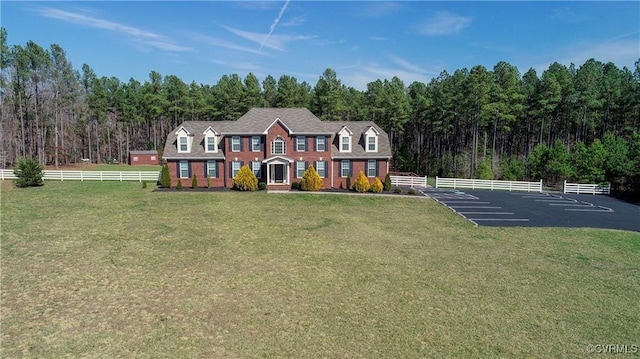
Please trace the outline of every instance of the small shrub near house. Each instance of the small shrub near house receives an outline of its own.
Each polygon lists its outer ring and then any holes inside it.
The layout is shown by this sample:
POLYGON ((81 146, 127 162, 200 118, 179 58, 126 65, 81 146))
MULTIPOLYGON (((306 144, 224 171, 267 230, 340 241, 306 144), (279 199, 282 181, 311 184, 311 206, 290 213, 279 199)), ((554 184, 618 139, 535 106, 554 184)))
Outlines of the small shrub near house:
POLYGON ((176 186, 176 189, 181 190, 183 189, 182 181, 179 179, 176 186))
POLYGON ((211 188, 211 184, 210 179, 208 176, 206 179, 207 182, 206 183, 207 188, 211 188))
POLYGON ((198 183, 197 179, 195 175, 192 176, 192 180, 191 187, 194 188, 198 188, 198 183))
POLYGON ((383 184, 378 177, 375 177, 371 185, 371 191, 374 193, 381 193, 383 190, 383 184))
POLYGON ((264 182, 259 182, 258 186, 258 190, 266 190, 267 184, 264 182))
POLYGON ((142 183, 142 189, 146 189, 147 187, 147 183, 148 182, 144 181, 142 183))
POLYGON ((248 165, 244 165, 233 179, 233 189, 241 191, 256 191, 258 188, 258 179, 248 165))
POLYGON ((17 167, 14 171, 16 177, 15 184, 18 187, 29 187, 40 186, 44 185, 43 176, 44 176, 42 164, 35 160, 30 158, 22 158, 18 160, 17 167))
POLYGON ((363 171, 360 171, 358 176, 354 184, 354 188, 357 192, 362 193, 366 192, 370 189, 370 184, 368 179, 364 173, 363 171))
POLYGON ((402 189, 399 187, 395 187, 393 190, 393 192, 397 194, 401 194, 402 193, 402 189))
POLYGON ((291 189, 294 190, 300 190, 301 186, 300 187, 300 182, 295 181, 291 183, 291 189))
POLYGON ((416 194, 416 190, 414 188, 410 188, 407 193, 410 195, 414 195, 416 194))
POLYGON ((171 186, 171 179, 168 164, 165 163, 162 167, 161 171, 160 182, 159 184, 161 188, 170 188, 171 186))
POLYGON ((346 180, 346 189, 348 190, 352 190, 351 181, 351 173, 349 173, 348 176, 347 175, 345 182, 346 180))
POLYGON ((300 189, 304 191, 317 191, 323 188, 323 181, 318 174, 314 167, 315 166, 310 165, 307 169, 304 174, 302 180, 300 184, 300 189))
POLYGON ((384 191, 391 191, 392 189, 392 183, 389 172, 387 173, 385 177, 384 186, 384 191))

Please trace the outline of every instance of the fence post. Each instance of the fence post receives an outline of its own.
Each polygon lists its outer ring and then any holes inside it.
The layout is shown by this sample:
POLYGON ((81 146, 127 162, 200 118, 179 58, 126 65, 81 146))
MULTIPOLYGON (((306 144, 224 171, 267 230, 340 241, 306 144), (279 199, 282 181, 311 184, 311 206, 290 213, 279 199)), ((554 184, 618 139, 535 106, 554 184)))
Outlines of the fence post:
POLYGON ((122 182, 122 171, 120 171, 119 174, 120 181, 122 182))
POLYGON ((563 182, 563 194, 566 194, 567 193, 566 190, 567 181, 565 179, 563 182))
POLYGON ((102 171, 98 172, 100 173, 100 181, 103 181, 103 175, 102 171))
POLYGON ((438 188, 438 176, 435 176, 435 188, 438 188))
POLYGON ((542 179, 540 179, 539 191, 541 194, 543 187, 543 183, 542 179))

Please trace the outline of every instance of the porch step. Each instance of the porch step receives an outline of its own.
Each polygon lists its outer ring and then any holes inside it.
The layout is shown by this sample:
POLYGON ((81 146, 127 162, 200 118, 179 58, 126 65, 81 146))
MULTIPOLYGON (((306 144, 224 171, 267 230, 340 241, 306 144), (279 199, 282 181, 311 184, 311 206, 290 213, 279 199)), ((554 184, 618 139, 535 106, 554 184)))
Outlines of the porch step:
POLYGON ((291 186, 288 184, 279 184, 277 185, 267 185, 267 191, 287 191, 291 189, 291 186))

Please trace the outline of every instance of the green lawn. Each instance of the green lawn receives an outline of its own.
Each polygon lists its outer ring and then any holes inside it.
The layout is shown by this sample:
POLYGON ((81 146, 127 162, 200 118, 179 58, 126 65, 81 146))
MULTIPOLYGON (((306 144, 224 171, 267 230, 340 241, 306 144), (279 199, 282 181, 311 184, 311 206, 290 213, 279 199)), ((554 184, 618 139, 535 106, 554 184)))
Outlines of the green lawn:
POLYGON ((620 231, 565 229, 477 228, 443 207, 427 199, 359 196, 217 192, 153 192, 137 183, 103 182, 47 182, 43 188, 17 189, 8 181, 1 185, 1 357, 166 358, 301 358, 586 357, 588 344, 640 344, 640 234, 620 231))

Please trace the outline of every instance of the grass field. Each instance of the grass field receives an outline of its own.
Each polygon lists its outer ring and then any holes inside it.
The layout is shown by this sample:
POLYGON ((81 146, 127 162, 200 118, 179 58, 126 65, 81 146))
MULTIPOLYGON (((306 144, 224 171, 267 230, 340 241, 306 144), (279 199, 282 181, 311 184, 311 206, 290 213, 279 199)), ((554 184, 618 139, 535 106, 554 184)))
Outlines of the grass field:
POLYGON ((640 234, 620 231, 567 229, 477 228, 432 201, 427 199, 328 195, 215 192, 154 192, 135 183, 105 182, 48 182, 41 188, 15 189, 9 181, 1 184, 1 357, 57 358, 62 357, 105 358, 285 358, 586 357, 589 344, 640 345, 640 234))

